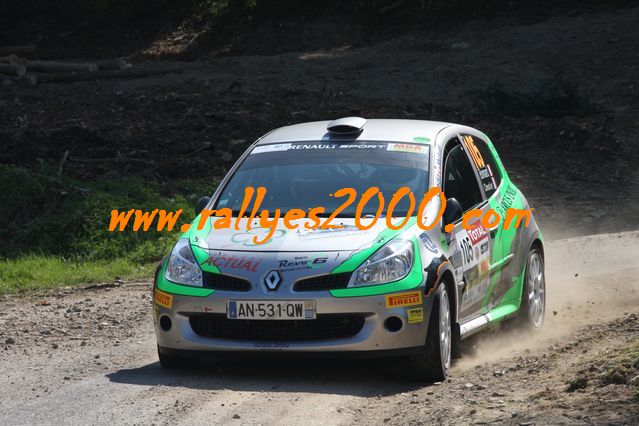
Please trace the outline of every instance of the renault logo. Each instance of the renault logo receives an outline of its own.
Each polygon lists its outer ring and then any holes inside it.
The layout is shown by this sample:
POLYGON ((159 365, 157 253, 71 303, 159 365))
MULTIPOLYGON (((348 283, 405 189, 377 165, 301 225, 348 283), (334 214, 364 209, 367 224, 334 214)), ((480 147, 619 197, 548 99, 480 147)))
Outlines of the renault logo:
POLYGON ((269 291, 275 291, 282 280, 280 273, 276 270, 272 270, 268 272, 264 278, 264 283, 269 291))

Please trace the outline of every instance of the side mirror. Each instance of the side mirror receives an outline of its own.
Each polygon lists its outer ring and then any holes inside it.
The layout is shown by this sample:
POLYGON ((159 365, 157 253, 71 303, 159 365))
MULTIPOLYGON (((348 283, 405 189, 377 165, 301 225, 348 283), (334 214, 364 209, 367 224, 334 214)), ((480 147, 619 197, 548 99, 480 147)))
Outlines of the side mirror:
POLYGON ((463 211, 461 204, 454 198, 448 198, 446 203, 446 207, 443 216, 443 225, 445 226, 449 224, 453 223, 458 220, 462 217, 463 211))
POLYGON ((203 196, 205 197, 200 198, 197 203, 196 205, 195 212, 196 216, 200 214, 203 209, 207 206, 211 199, 211 198, 207 196, 203 196))

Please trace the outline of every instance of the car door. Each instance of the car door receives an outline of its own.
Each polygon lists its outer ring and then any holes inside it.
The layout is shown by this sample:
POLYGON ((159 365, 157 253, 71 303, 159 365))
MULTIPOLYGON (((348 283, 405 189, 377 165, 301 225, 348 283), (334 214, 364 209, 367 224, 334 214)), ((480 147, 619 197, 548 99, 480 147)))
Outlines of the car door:
MULTIPOLYGON (((511 261, 514 256, 513 251, 517 245, 515 241, 518 233, 514 230, 504 231, 501 221, 488 229, 491 242, 489 263, 490 279, 489 285, 481 307, 485 311, 495 306, 508 290, 512 287, 510 265, 511 261)), ((496 160, 487 143, 480 137, 468 134, 461 134, 460 137, 464 146, 472 161, 471 162, 479 178, 481 187, 487 199, 486 211, 494 205, 499 204, 502 179, 496 160)))
MULTIPOLYGON (((462 219, 454 223, 454 229, 446 236, 452 249, 451 262, 456 270, 458 285, 461 283, 459 316, 460 322, 465 322, 481 314, 484 299, 487 293, 490 281, 489 270, 489 260, 491 245, 489 234, 481 225, 479 220, 471 220, 469 229, 462 229, 462 219)), ((466 148, 459 136, 448 141, 444 150, 444 155, 442 183, 444 193, 447 198, 454 198, 461 204, 464 214, 473 209, 486 209, 487 205, 484 193, 480 186, 477 173, 472 164, 466 148)))

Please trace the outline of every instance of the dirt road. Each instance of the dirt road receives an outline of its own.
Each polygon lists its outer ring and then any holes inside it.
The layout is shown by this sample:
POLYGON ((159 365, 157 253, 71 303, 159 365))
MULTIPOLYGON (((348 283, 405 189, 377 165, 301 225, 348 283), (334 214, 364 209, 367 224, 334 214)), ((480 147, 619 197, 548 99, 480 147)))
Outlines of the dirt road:
POLYGON ((116 288, 68 289, 45 295, 24 297, 6 296, 0 301, 0 367, 0 424, 103 423, 170 423, 303 424, 384 423, 396 424, 469 423, 529 424, 639 423, 639 403, 635 395, 639 372, 639 232, 564 239, 548 244, 548 315, 544 333, 532 339, 498 330, 464 342, 465 356, 454 366, 452 377, 448 382, 424 385, 401 378, 402 360, 380 361, 318 361, 274 362, 213 363, 189 370, 167 373, 157 363, 151 320, 149 283, 124 284, 116 288))

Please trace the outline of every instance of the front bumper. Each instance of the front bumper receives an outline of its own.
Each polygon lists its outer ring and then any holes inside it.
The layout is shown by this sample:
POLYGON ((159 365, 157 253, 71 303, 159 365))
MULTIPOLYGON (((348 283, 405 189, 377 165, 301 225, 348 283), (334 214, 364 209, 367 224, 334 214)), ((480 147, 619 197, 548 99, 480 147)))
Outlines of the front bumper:
MULTIPOLYGON (((397 295, 397 292, 384 295, 340 298, 335 298, 327 291, 310 292, 273 296, 274 300, 315 300, 317 317, 354 316, 363 318, 363 325, 355 334, 347 337, 332 338, 328 336, 318 339, 277 340, 270 337, 267 341, 252 337, 228 338, 220 338, 199 334, 194 329, 190 320, 192 316, 207 316, 225 317, 227 300, 245 300, 268 299, 235 292, 218 291, 206 297, 172 295, 171 308, 154 303, 155 328, 158 346, 162 352, 169 353, 176 351, 201 353, 212 352, 255 352, 334 353, 357 352, 365 353, 376 352, 393 352, 424 346, 432 304, 432 298, 422 298, 421 304, 387 308, 387 296, 397 295), (395 331, 390 331, 384 322, 391 317, 397 317, 401 322, 401 327, 395 331), (170 320, 170 327, 167 331, 166 326, 170 320), (421 308, 421 320, 419 313, 421 308)), ((398 293, 425 292, 422 285, 412 290, 398 293)))

